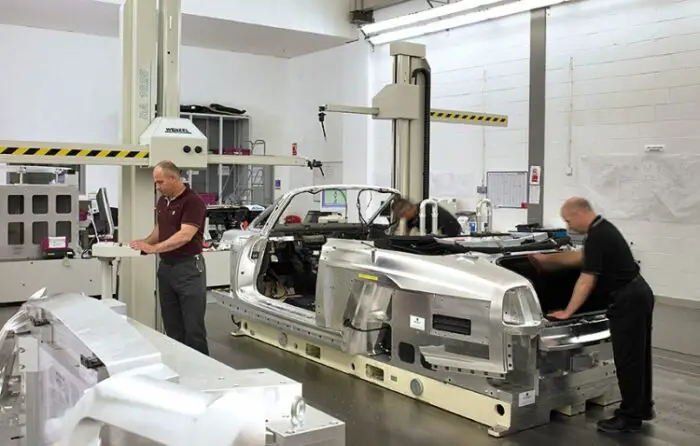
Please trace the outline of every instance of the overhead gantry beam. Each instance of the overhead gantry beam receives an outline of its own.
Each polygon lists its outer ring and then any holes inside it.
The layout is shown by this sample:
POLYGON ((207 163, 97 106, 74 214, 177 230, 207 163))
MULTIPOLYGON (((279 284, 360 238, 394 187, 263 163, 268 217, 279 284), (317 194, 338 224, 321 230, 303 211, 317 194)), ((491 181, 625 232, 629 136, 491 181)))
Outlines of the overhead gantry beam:
MULTIPOLYGON (((142 145, 96 145, 76 143, 64 143, 29 141, 0 141, 0 163, 25 163, 49 165, 62 164, 131 166, 146 167, 152 166, 153 161, 149 157, 149 147, 142 145)), ((302 157, 290 156, 258 155, 219 155, 209 154, 207 158, 207 164, 238 165, 283 166, 312 167, 312 161, 302 157)))
POLYGON ((54 164, 111 165, 134 166, 149 166, 149 152, 147 147, 138 145, 97 145, 74 143, 65 143, 26 141, 0 141, 0 163, 29 163, 50 165, 54 164))
POLYGON ((460 111, 437 109, 431 109, 430 113, 432 122, 440 122, 460 124, 466 124, 482 126, 504 127, 508 126, 508 115, 493 114, 465 111, 460 111))
POLYGON ((391 186, 401 191, 404 196, 417 203, 430 197, 429 183, 430 161, 430 126, 432 122, 498 127, 508 127, 508 115, 431 108, 431 88, 432 76, 430 66, 426 58, 426 49, 424 45, 407 42, 393 42, 389 48, 389 53, 393 60, 392 83, 386 85, 372 98, 371 107, 353 106, 330 104, 320 105, 318 116, 325 138, 326 134, 324 122, 327 113, 361 114, 368 115, 377 120, 392 120, 393 156, 391 186))
MULTIPOLYGON (((440 109, 431 109, 430 114, 432 122, 438 122, 484 126, 504 127, 508 127, 508 115, 492 114, 477 112, 440 109)), ((319 107, 319 113, 332 113, 353 114, 368 115, 378 119, 383 119, 380 115, 380 108, 376 107, 371 107, 351 106, 335 104, 327 104, 319 107)))

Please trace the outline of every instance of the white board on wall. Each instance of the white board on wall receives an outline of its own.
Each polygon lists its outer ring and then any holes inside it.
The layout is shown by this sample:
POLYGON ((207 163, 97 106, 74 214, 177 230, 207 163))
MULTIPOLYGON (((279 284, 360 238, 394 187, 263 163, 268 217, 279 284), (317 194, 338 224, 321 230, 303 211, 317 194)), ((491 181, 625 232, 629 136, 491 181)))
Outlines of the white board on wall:
MULTIPOLYGON (((319 169, 313 169, 313 186, 318 186, 338 184, 343 184, 343 180, 342 176, 343 170, 343 163, 339 161, 331 162, 324 162, 322 167, 323 169, 323 175, 319 169)), ((313 196, 313 202, 321 202, 321 194, 317 194, 313 196)))
POLYGON ((527 202, 528 198, 528 171, 492 171, 487 173, 487 197, 492 203, 493 207, 504 208, 511 208, 522 209, 527 202))
POLYGON ((597 210, 611 218, 640 221, 694 224, 700 223, 700 154, 676 154, 654 153, 652 154, 609 154, 579 157, 579 184, 587 191, 586 195, 593 203, 597 210))

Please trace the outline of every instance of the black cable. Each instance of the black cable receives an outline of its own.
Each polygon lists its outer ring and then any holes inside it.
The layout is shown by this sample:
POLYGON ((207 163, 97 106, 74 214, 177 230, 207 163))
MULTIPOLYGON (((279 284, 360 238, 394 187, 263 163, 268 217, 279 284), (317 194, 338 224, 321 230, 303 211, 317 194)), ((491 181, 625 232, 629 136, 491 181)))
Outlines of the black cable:
POLYGON ((362 189, 357 193, 356 205, 358 213, 358 218, 360 222, 360 228, 363 233, 364 233, 366 229, 368 233, 369 231, 369 226, 366 220, 362 214, 361 205, 361 201, 360 201, 362 193, 368 190, 369 189, 362 189))
POLYGON ((425 81, 424 98, 424 135, 423 158, 423 199, 429 198, 430 162, 430 127, 431 117, 430 113, 431 107, 431 73, 429 69, 424 67, 416 68, 412 73, 412 77, 415 82, 417 79, 417 74, 420 73, 423 75, 425 81))
POLYGON ((325 112, 326 108, 323 106, 319 106, 319 111, 318 115, 319 121, 321 125, 323 134, 324 136, 324 140, 328 141, 327 140, 327 136, 325 126, 325 112))

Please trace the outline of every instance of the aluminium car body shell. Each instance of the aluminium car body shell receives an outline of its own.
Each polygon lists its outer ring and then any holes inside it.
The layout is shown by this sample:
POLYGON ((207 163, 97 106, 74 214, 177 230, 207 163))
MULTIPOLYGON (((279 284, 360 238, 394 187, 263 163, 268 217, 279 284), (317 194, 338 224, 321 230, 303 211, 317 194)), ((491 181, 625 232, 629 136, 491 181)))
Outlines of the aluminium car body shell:
MULTIPOLYGON (((305 310, 263 295, 256 288, 268 243, 295 241, 295 237, 272 230, 293 197, 300 193, 335 188, 350 188, 395 192, 390 189, 361 186, 334 185, 299 189, 287 193, 277 202, 263 228, 250 234, 237 251, 232 251, 231 291, 218 296, 219 301, 231 310, 234 320, 255 321, 278 330, 280 346, 286 343, 286 333, 312 344, 372 358, 410 373, 448 383, 511 405, 509 427, 491 426, 490 433, 498 436, 547 423, 552 411, 564 408, 571 413, 583 413, 588 399, 605 406, 619 400, 607 318, 600 314, 557 323, 546 322, 532 286, 527 279, 496 264, 505 254, 472 253, 440 256, 425 256, 378 248, 373 241, 328 239, 321 249, 316 280, 316 311, 305 310), (504 294, 515 289, 528 291, 518 297, 530 302, 531 317, 527 324, 509 325, 504 322, 504 294), (470 334, 465 335, 434 327, 434 317, 439 315, 470 320, 470 334), (388 324, 391 331, 390 339, 382 341, 379 336, 388 324), (391 354, 387 355, 384 342, 391 342, 391 354)), ((382 212, 381 208, 368 221, 369 225, 382 212)), ((316 357, 307 350, 306 356, 316 357)))
MULTIPOLYGON (((514 368, 512 362, 508 360, 505 335, 536 336, 539 332, 542 316, 530 283, 522 276, 493 264, 494 256, 461 254, 444 256, 423 256, 376 248, 371 241, 329 239, 321 251, 316 287, 316 309, 315 313, 264 296, 257 289, 257 281, 268 242, 294 240, 291 236, 268 236, 294 195, 305 192, 316 192, 323 188, 305 188, 290 192, 280 200, 261 231, 250 235, 232 255, 232 290, 235 298, 268 313, 272 317, 285 317, 300 330, 323 332, 335 348, 339 347, 348 353, 361 354, 373 351, 371 347, 377 340, 379 326, 386 320, 393 291, 401 290, 402 296, 393 296, 395 300, 412 299, 406 293, 431 296, 429 306, 442 314, 460 315, 471 320, 470 337, 452 336, 458 339, 466 339, 488 347, 488 358, 473 359, 473 367, 501 376, 514 368), (536 308, 533 320, 519 326, 508 325, 503 322, 503 300, 507 291, 518 287, 530 290, 531 306, 536 308)), ((365 186, 354 186, 323 186, 324 188, 365 189, 395 193, 395 190, 365 186)))

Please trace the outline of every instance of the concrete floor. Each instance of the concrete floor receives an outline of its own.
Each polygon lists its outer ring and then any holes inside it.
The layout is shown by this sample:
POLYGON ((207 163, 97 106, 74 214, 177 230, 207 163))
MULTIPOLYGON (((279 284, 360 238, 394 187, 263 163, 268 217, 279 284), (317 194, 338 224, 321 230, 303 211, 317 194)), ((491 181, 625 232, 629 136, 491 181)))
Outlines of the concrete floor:
MULTIPOLYGON (((657 350, 655 382, 656 420, 648 424, 640 435, 612 436, 595 432, 595 422, 611 410, 593 409, 585 415, 571 418, 556 415, 549 425, 501 439, 488 437, 485 427, 435 408, 295 356, 253 340, 230 337, 231 324, 229 314, 215 303, 210 303, 207 316, 211 356, 236 369, 261 368, 272 369, 304 384, 304 395, 309 404, 346 422, 347 446, 423 446, 427 444, 439 446, 529 445, 538 446, 561 444, 569 446, 671 446, 694 446, 700 444, 700 359, 657 350)), ((16 309, 3 307, 0 311, 0 322, 4 322, 16 309)))

